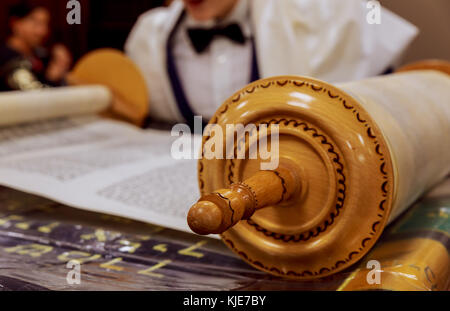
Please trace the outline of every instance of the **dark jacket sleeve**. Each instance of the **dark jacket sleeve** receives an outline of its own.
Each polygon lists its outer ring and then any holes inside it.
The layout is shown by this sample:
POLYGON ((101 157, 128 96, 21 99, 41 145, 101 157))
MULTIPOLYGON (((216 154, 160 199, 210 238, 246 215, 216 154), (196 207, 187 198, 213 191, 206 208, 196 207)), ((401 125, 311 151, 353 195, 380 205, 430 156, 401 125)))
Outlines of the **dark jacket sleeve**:
POLYGON ((23 90, 39 89, 45 87, 32 71, 31 63, 25 58, 17 52, 5 46, 0 47, 0 91, 23 90))

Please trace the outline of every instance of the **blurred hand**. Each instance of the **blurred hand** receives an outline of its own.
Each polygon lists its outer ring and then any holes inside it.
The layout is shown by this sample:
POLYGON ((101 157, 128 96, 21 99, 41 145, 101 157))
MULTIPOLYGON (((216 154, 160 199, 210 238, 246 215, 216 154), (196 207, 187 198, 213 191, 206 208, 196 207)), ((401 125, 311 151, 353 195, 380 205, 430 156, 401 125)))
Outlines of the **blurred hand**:
POLYGON ((71 66, 72 62, 72 57, 69 51, 63 44, 57 44, 53 46, 51 53, 51 57, 46 73, 46 79, 52 82, 57 82, 61 80, 65 77, 69 70, 71 66))

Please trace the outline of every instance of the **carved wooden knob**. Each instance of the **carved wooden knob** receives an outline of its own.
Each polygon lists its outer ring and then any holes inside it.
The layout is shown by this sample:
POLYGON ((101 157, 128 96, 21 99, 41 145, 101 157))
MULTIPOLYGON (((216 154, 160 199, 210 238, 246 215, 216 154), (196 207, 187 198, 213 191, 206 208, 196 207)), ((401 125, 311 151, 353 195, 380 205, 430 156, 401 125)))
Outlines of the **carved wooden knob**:
POLYGON ((192 206, 187 216, 188 224, 192 230, 198 234, 204 235, 209 234, 218 234, 227 230, 241 220, 250 218, 256 210, 269 206, 273 206, 289 199, 293 193, 299 191, 300 185, 299 179, 292 171, 281 167, 276 170, 270 171, 259 171, 253 176, 243 182, 232 184, 230 188, 218 190, 208 195, 202 196, 197 203, 192 206))

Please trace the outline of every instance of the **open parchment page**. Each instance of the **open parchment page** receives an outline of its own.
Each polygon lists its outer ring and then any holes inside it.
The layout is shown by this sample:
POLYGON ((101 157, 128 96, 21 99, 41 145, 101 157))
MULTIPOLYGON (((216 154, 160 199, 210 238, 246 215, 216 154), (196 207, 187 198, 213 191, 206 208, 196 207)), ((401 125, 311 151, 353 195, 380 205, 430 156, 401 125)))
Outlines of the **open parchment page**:
POLYGON ((65 118, 0 128, 0 184, 23 191, 39 195, 73 207, 131 218, 174 229, 190 232, 186 222, 187 211, 199 196, 197 181, 197 160, 176 160, 171 157, 171 144, 178 137, 171 137, 170 133, 156 130, 141 130, 127 124, 93 116, 65 118))

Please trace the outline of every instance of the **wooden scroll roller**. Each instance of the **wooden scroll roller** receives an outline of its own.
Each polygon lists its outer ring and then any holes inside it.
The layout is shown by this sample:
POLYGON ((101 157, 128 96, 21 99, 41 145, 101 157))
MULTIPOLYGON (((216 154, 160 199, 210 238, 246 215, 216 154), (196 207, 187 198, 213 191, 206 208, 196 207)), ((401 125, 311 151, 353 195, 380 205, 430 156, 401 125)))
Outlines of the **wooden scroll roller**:
MULTIPOLYGON (((450 76, 442 72, 450 68, 450 63, 440 62, 438 67, 444 70, 439 73, 435 63, 415 65, 414 70, 335 86, 318 80, 302 77, 287 76, 264 79, 250 84, 235 94, 220 107, 210 122, 223 128, 224 148, 230 141, 237 149, 233 134, 225 132, 226 124, 254 124, 259 132, 263 125, 277 124, 279 128, 279 166, 271 171, 261 171, 260 164, 265 161, 259 157, 255 159, 229 157, 225 159, 200 158, 198 168, 199 186, 203 197, 189 210, 188 223, 194 232, 201 234, 220 233, 225 243, 246 261, 257 268, 275 275, 299 279, 310 279, 330 275, 354 264, 372 248, 386 225, 401 213, 429 188, 444 178, 450 171, 450 76)), ((203 146, 209 142, 210 136, 203 136, 203 146)), ((250 144, 244 145, 248 152, 250 144)))
POLYGON ((125 120, 140 126, 148 114, 148 95, 145 81, 137 67, 122 52, 112 49, 100 49, 87 54, 77 63, 67 79, 70 86, 55 88, 45 88, 37 90, 6 92, 0 94, 0 126, 48 119, 71 115, 78 115, 94 113, 101 113, 106 116, 125 120))

